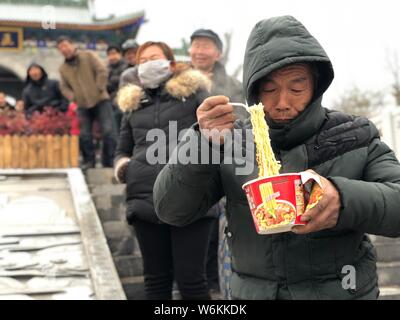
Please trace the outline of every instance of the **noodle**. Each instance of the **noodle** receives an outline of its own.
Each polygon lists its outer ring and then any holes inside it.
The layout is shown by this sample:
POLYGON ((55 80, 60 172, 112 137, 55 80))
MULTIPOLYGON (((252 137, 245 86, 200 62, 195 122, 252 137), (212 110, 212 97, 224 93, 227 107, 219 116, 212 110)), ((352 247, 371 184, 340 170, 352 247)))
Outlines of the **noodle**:
MULTIPOLYGON (((253 131, 254 140, 256 145, 256 159, 258 164, 259 174, 259 178, 268 177, 278 175, 281 167, 280 163, 276 159, 270 143, 269 130, 265 119, 264 108, 262 104, 261 104, 250 107, 249 109, 253 131)), ((276 218, 275 212, 277 205, 272 185, 271 183, 260 184, 260 191, 264 205, 263 206, 266 211, 274 218, 276 218)))
POLYGON ((256 159, 258 164, 259 172, 259 178, 268 177, 278 175, 281 167, 280 163, 276 159, 273 151, 271 145, 269 135, 269 130, 267 124, 265 120, 264 108, 262 104, 251 106, 249 110, 251 116, 251 120, 254 139, 256 146, 256 159))

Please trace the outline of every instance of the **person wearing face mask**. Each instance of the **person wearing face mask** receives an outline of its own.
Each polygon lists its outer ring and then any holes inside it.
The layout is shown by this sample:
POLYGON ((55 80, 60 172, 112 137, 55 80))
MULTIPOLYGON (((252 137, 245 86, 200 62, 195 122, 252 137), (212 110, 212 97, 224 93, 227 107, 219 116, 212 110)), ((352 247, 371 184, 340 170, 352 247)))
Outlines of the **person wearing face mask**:
POLYGON ((147 42, 139 47, 137 54, 137 65, 134 70, 135 82, 121 88, 117 96, 118 105, 124 113, 116 154, 115 167, 115 174, 118 181, 127 183, 127 221, 134 226, 143 258, 145 289, 147 299, 156 300, 168 300, 172 298, 173 281, 176 280, 182 299, 209 299, 205 267, 209 239, 214 218, 207 216, 186 226, 177 228, 161 222, 156 215, 153 203, 153 186, 157 176, 166 163, 152 162, 150 151, 156 141, 146 137, 153 132, 160 132, 166 135, 166 142, 158 147, 157 154, 165 154, 167 160, 173 146, 169 145, 169 128, 176 124, 178 133, 196 123, 196 110, 208 93, 210 80, 200 72, 192 69, 188 65, 176 63, 172 50, 163 42, 147 42))

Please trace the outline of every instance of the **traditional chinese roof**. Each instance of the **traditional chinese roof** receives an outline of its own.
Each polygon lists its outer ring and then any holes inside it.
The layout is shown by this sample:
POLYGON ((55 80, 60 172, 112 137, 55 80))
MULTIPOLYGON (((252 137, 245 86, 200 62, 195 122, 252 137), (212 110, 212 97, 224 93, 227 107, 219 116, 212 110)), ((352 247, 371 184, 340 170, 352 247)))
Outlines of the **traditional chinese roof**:
POLYGON ((144 12, 129 13, 125 15, 119 16, 112 15, 103 19, 97 19, 94 10, 93 0, 0 0, 0 27, 15 27, 24 28, 24 39, 55 39, 60 35, 67 35, 79 41, 89 41, 95 42, 102 38, 107 41, 123 41, 124 38, 135 38, 141 24, 145 22, 144 17, 144 12))
POLYGON ((28 4, 39 5, 43 6, 44 5, 63 6, 72 7, 83 7, 87 8, 89 5, 89 1, 87 0, 0 0, 0 3, 11 4, 26 5, 28 4))
POLYGON ((144 22, 144 12, 131 13, 121 16, 116 16, 112 15, 104 19, 97 19, 93 10, 93 6, 92 1, 84 0, 46 0, 0 0, 0 26, 6 26, 36 28, 42 28, 43 23, 55 22, 57 29, 74 29, 96 31, 120 29, 138 22, 140 23, 144 22))

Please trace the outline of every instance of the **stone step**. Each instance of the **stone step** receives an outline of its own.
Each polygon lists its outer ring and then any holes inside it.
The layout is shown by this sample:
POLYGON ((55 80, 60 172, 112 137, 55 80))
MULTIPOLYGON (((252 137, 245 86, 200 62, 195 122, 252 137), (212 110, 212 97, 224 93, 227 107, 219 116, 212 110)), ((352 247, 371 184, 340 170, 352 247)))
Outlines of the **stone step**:
POLYGON ((107 196, 125 196, 126 186, 127 185, 119 184, 103 184, 101 185, 91 185, 90 189, 92 196, 102 196, 106 195, 107 196))
POLYGON ((99 186, 92 187, 91 192, 92 198, 95 204, 99 217, 102 222, 113 221, 117 220, 124 221, 126 220, 126 205, 125 198, 126 198, 124 185, 105 185, 99 186))
POLYGON ((130 255, 134 255, 135 251, 135 243, 133 238, 120 238, 116 239, 107 239, 107 243, 113 257, 117 257, 130 255))
POLYGON ((104 222, 103 225, 104 235, 105 233, 106 238, 116 239, 128 237, 134 237, 134 229, 125 221, 110 221, 108 222, 104 222))
POLYGON ((380 287, 389 286, 400 286, 400 262, 378 262, 377 267, 378 267, 379 285, 380 287))
POLYGON ((400 243, 400 238, 396 238, 380 236, 370 235, 369 236, 371 240, 374 244, 390 243, 394 243, 396 242, 400 243))
POLYGON ((125 207, 121 206, 122 207, 103 209, 105 208, 97 208, 98 217, 102 223, 120 221, 126 221, 126 212, 125 207))
POLYGON ((144 280, 143 276, 136 276, 138 277, 134 277, 122 278, 121 281, 123 287, 128 300, 145 300, 144 280))
POLYGON ((378 261, 383 262, 391 262, 400 261, 400 241, 396 240, 398 241, 386 242, 388 243, 378 242, 374 243, 374 245, 377 251, 378 261))
POLYGON ((400 286, 383 286, 385 287, 380 287, 380 295, 379 300, 400 300, 400 286))
POLYGON ((126 256, 114 257, 114 262, 118 272, 120 278, 128 278, 132 277, 143 276, 143 261, 141 256, 137 256, 129 255, 130 256, 126 256))
POLYGON ((126 221, 108 221, 103 223, 103 228, 105 236, 107 240, 108 245, 113 256, 121 256, 132 255, 139 251, 140 253, 135 235, 134 229, 128 225, 126 221))
POLYGON ((114 172, 113 168, 95 168, 93 169, 88 169, 86 172, 86 178, 88 185, 94 185, 111 184, 115 182, 114 173, 114 172))

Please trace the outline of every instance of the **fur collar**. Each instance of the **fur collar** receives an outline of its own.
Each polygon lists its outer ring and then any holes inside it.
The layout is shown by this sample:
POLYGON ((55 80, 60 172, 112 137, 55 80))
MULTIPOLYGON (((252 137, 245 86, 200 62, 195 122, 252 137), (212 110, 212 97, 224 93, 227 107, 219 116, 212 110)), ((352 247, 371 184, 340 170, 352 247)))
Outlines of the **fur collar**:
MULTIPOLYGON (((179 100, 182 100, 196 93, 200 89, 210 90, 211 86, 211 81, 204 75, 200 71, 192 69, 186 65, 182 64, 177 64, 173 77, 166 82, 164 90, 171 96, 179 100)), ((117 102, 120 109, 124 112, 135 111, 141 108, 141 101, 145 94, 143 88, 138 85, 132 84, 128 84, 119 90, 117 97, 117 102)))

